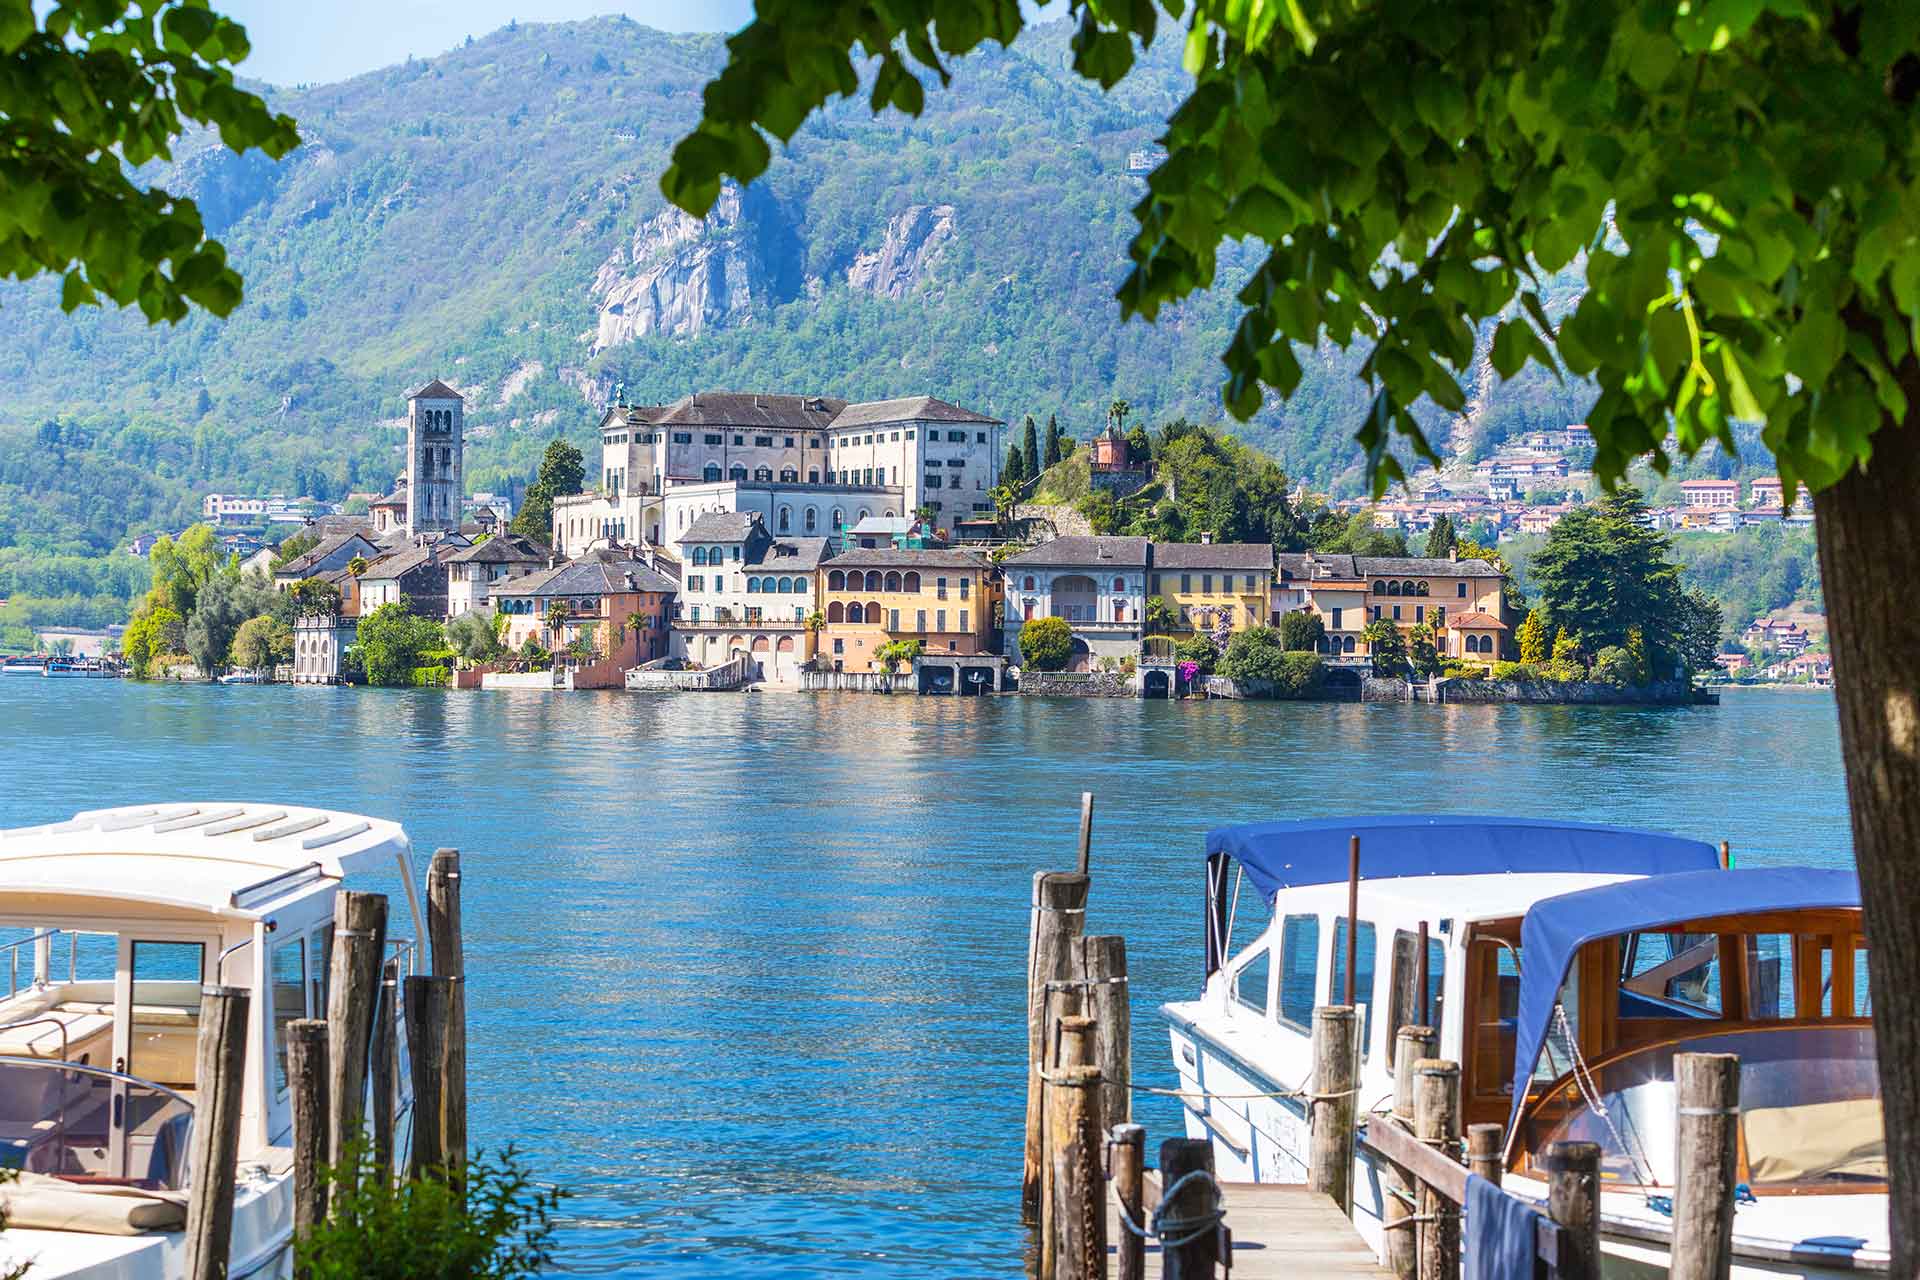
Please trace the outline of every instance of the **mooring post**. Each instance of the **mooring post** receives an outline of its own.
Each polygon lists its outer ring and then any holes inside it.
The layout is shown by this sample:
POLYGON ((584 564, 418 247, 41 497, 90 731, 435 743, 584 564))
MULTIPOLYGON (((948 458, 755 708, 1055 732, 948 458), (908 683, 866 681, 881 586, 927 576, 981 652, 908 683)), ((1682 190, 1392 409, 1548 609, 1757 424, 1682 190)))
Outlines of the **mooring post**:
POLYGON ((397 1114, 397 1036, 399 966, 397 958, 389 958, 382 965, 379 994, 374 1016, 368 1075, 370 1102, 372 1109, 372 1164, 379 1176, 390 1180, 394 1171, 394 1137, 397 1114))
POLYGON ((1556 1272, 1556 1280, 1598 1280, 1601 1275, 1599 1241, 1599 1170, 1601 1150, 1596 1142, 1557 1142, 1549 1145, 1542 1154, 1542 1166, 1549 1176, 1548 1212, 1551 1219, 1565 1229, 1556 1272))
POLYGON ((225 1280, 229 1263, 241 1117, 244 1089, 250 997, 246 987, 209 985, 202 987, 197 1041, 194 1115, 190 1143, 190 1188, 184 1229, 187 1280, 225 1280))
POLYGON ((1467 1126, 1467 1163, 1469 1171, 1496 1185, 1502 1184, 1504 1164, 1504 1126, 1498 1123, 1479 1123, 1467 1126))
POLYGON ((363 1136, 366 1076, 387 922, 388 900, 384 895, 342 890, 335 898, 335 926, 328 999, 329 1080, 328 1097, 331 1110, 329 1164, 344 1166, 347 1149, 363 1136))
MULTIPOLYGON (((1453 1160, 1460 1135, 1459 1118, 1460 1097, 1458 1063, 1440 1059, 1422 1059, 1414 1065, 1415 1137, 1453 1160)), ((1460 1269, 1460 1209, 1437 1190, 1421 1180, 1418 1191, 1417 1274, 1421 1280, 1458 1280, 1460 1269)))
POLYGON ((1205 1139, 1172 1138, 1162 1141, 1159 1152, 1159 1168, 1163 1192, 1160 1214, 1163 1224, 1178 1230, 1180 1243, 1163 1244, 1163 1280, 1214 1280, 1221 1257, 1224 1231, 1199 1229, 1210 1219, 1218 1221, 1223 1206, 1217 1185, 1211 1180, 1214 1167, 1211 1141, 1205 1139), (1190 1173, 1202 1175, 1183 1182, 1190 1173))
POLYGON ((1087 984, 1083 1008, 1096 1024, 1093 1062, 1102 1072, 1102 1118, 1110 1126, 1131 1120, 1130 1057, 1130 1002, 1125 941, 1119 934, 1081 937, 1079 967, 1087 984))
POLYGON ((1048 1090, 1049 1157, 1052 1171, 1051 1184, 1054 1275, 1059 1280, 1106 1280, 1105 1184, 1100 1169, 1103 1128, 1100 1123, 1101 1075, 1097 1065, 1070 1066, 1054 1076, 1048 1090))
POLYGON ((1353 1006, 1337 1005, 1315 1008, 1312 1027, 1313 1085, 1308 1107, 1310 1132, 1308 1186, 1330 1197, 1345 1213, 1350 1207, 1354 1150, 1355 1079, 1355 1040, 1357 1021, 1353 1006))
POLYGON ((460 856, 457 850, 442 847, 433 856, 428 875, 428 929, 430 934, 432 975, 449 980, 441 1090, 445 1149, 449 1174, 457 1181, 467 1152, 467 1054, 464 957, 462 934, 460 856))
POLYGON ((411 1176, 445 1178, 453 1162, 453 1154, 448 1150, 445 1099, 447 1029, 453 982, 448 978, 412 974, 404 980, 403 990, 414 1101, 411 1176))
POLYGON ((1069 975, 1072 941, 1084 932, 1084 917, 1090 879, 1084 875, 1038 871, 1033 881, 1028 968, 1028 1079, 1022 1197, 1023 1216, 1029 1224, 1040 1221, 1043 1138, 1042 1073, 1047 1056, 1049 983, 1069 975))
POLYGON ((293 1117, 293 1215, 295 1240, 305 1240, 314 1226, 325 1218, 327 1210, 327 1188, 323 1173, 328 1157, 330 1113, 327 1101, 329 1065, 327 1022, 319 1019, 299 1019, 287 1025, 287 1069, 293 1117))
POLYGON ((1677 1109, 1676 1138, 1676 1179, 1673 1204, 1673 1242, 1670 1273, 1672 1280, 1724 1280, 1730 1274, 1735 1203, 1737 1118, 1739 1110, 1739 1055, 1712 1053, 1678 1053, 1672 1058, 1677 1109))
POLYGON ((1082 791, 1081 796, 1081 811, 1078 847, 1077 874, 1085 876, 1090 874, 1090 849, 1094 804, 1094 794, 1090 791, 1082 791))
MULTIPOLYGON (((1385 1184, 1383 1230, 1385 1266, 1403 1280, 1414 1280, 1417 1266, 1417 1245, 1414 1224, 1393 1226, 1414 1216, 1413 1202, 1417 1195, 1414 1181, 1401 1167, 1387 1162, 1383 1168, 1385 1184)), ((1375 1123, 1395 1123, 1410 1134, 1414 1132, 1414 1064, 1437 1053, 1437 1035, 1431 1027, 1404 1024, 1396 1033, 1394 1065, 1395 1083, 1392 1117, 1375 1123)))
POLYGON ((1133 1122, 1110 1126, 1108 1145, 1108 1178, 1112 1185, 1122 1218, 1119 1238, 1116 1242, 1116 1280, 1145 1280, 1145 1238, 1127 1224, 1144 1231, 1146 1227, 1144 1203, 1144 1127, 1133 1122))
POLYGON ((1044 1063, 1043 1126, 1039 1266, 1040 1280, 1053 1280, 1058 1273, 1059 1229, 1056 1216, 1059 1207, 1058 1174, 1055 1158, 1055 1130, 1051 1119, 1054 1109, 1063 1104, 1054 1096, 1072 1071, 1092 1065, 1096 1042, 1096 1028, 1093 1020, 1080 1014, 1080 990, 1069 985, 1052 988, 1050 1007, 1061 1012, 1049 1025, 1049 1054, 1044 1063))

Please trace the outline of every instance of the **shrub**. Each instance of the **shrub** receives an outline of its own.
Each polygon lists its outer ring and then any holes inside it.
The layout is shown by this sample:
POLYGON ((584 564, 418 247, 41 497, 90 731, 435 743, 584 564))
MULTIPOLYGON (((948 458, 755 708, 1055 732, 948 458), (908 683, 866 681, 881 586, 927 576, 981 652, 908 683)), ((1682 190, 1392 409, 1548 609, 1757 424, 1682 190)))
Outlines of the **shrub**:
POLYGON ((1310 610, 1298 610, 1283 614, 1279 624, 1279 636, 1282 649, 1290 651, 1315 651, 1326 640, 1325 626, 1318 614, 1310 610))
POLYGON ((1176 658, 1182 663, 1191 663, 1200 675, 1212 674, 1215 670, 1221 654, 1211 638, 1201 633, 1176 644, 1176 658))
POLYGON ((1274 696, 1281 698, 1298 698, 1317 693, 1325 681, 1327 670, 1326 664, 1317 654, 1301 652, 1285 652, 1280 655, 1280 673, 1272 680, 1274 696))
POLYGON ((913 664, 923 653, 924 644, 918 639, 892 640, 880 647, 875 654, 875 659, 879 664, 882 672, 889 675, 895 674, 902 665, 911 668, 913 664))
POLYGON ((1239 684, 1254 680, 1271 681, 1279 679, 1283 671, 1286 649, 1283 645, 1281 632, 1267 626, 1255 626, 1233 636, 1218 663, 1219 673, 1239 684))
POLYGON ((414 667, 410 673, 409 686, 414 687, 447 687, 449 680, 449 671, 443 665, 414 667))
POLYGON ((1537 681, 1544 678, 1544 673, 1537 665, 1524 662, 1501 661, 1495 663, 1492 668, 1492 678, 1501 681, 1537 681))
POLYGON ((1634 656, 1627 648, 1620 646, 1608 646, 1602 648, 1596 656, 1592 668, 1592 679, 1603 683, 1623 687, 1636 684, 1639 674, 1639 665, 1634 656))
POLYGON ((1060 671, 1066 667, 1072 655, 1072 630, 1065 620, 1057 617, 1029 619, 1020 631, 1019 644, 1024 664, 1037 671, 1060 671))

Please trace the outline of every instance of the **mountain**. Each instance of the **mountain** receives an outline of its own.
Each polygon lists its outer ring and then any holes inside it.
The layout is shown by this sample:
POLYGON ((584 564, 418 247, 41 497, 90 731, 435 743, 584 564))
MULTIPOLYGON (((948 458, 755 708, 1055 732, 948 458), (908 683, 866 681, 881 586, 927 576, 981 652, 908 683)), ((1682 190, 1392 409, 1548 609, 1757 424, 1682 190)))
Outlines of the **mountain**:
MULTIPOLYGON (((437 374, 468 396, 470 485, 484 491, 527 477, 552 435, 590 444, 597 406, 619 389, 629 401, 667 401, 698 387, 806 391, 857 399, 929 393, 1006 417, 1055 414, 1073 435, 1091 434, 1112 398, 1128 399, 1137 419, 1219 419, 1219 358, 1237 311, 1231 288, 1256 260, 1257 245, 1229 249, 1220 286, 1148 324, 1121 324, 1114 297, 1144 182, 1128 172, 1129 153, 1149 146, 1185 83, 1170 41, 1109 95, 1071 72, 1065 22, 1036 27, 1011 50, 988 49, 958 62, 951 88, 930 87, 923 118, 872 117, 863 100, 838 103, 812 122, 751 189, 731 192, 704 223, 667 207, 656 185, 672 144, 696 121, 702 87, 725 55, 718 37, 668 35, 616 18, 572 24, 510 27, 448 53, 326 86, 260 90, 299 121, 305 144, 279 164, 190 136, 151 178, 194 199, 246 278, 247 302, 225 321, 197 314, 173 328, 148 329, 135 313, 59 311, 57 281, 0 287, 0 596, 26 557, 99 554, 132 532, 189 520, 205 491, 305 492, 328 498, 387 486, 401 466, 403 392, 437 374)), ((1238 431, 1312 484, 1351 488, 1358 480, 1350 437, 1366 401, 1351 373, 1361 352, 1311 352, 1301 392, 1238 431)), ((1587 397, 1542 378, 1492 390, 1470 378, 1477 393, 1469 422, 1429 421, 1464 451, 1511 430, 1576 420, 1587 397)))

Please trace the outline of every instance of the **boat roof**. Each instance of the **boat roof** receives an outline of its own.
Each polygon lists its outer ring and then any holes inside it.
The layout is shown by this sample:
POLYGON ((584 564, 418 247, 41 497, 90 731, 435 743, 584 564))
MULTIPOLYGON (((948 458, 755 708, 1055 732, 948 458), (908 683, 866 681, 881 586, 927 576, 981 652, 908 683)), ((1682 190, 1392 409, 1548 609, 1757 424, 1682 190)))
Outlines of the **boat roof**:
MULTIPOLYGON (((1399 877, 1376 880, 1363 876, 1359 888, 1360 919, 1388 924, 1411 921, 1451 919, 1462 924, 1520 917, 1542 899, 1616 883, 1629 877, 1617 873, 1527 872, 1399 877)), ((1343 877, 1340 882, 1289 888, 1284 905, 1275 909, 1322 911, 1344 916, 1347 908, 1347 886, 1343 877)))
POLYGON ((322 879, 339 880, 411 851, 408 837, 396 822, 332 810, 249 802, 158 804, 83 811, 66 820, 37 826, 0 830, 0 906, 18 897, 80 898, 209 913, 230 918, 257 919, 276 903, 322 879))
POLYGON ((1269 903, 1280 888, 1346 882, 1349 872, 1349 840, 1359 836, 1361 876, 1365 879, 1551 872, 1624 875, 1647 875, 1718 868, 1718 852, 1707 843, 1666 834, 1606 825, 1520 818, 1449 815, 1398 815, 1252 823, 1214 829, 1206 837, 1207 858, 1229 857, 1238 862, 1269 903))
POLYGON ((1526 914, 1522 927, 1520 988, 1516 1024, 1515 1078, 1508 1135, 1516 1133, 1519 1113, 1569 968, 1579 947, 1596 939, 1637 931, 1660 929, 1687 922, 1758 912, 1860 907, 1858 875, 1846 870, 1774 867, 1736 870, 1712 870, 1646 877, 1567 893, 1538 902, 1526 914))

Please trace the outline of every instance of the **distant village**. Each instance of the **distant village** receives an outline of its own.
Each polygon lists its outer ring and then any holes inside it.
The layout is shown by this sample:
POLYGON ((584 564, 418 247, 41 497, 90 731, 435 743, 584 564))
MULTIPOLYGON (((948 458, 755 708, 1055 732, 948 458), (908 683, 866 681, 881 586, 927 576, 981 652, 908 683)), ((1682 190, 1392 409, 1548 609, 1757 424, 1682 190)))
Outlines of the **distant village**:
MULTIPOLYGON (((1518 658, 1502 567, 1483 559, 1276 553, 1270 545, 1087 535, 1016 507, 1018 521, 998 506, 1006 424, 928 395, 859 404, 823 396, 705 392, 655 407, 614 403, 599 420, 600 455, 580 493, 554 495, 546 538, 531 537, 508 495, 466 493, 464 397, 437 378, 408 394, 406 467, 389 493, 362 495, 353 515, 306 499, 209 493, 203 512, 226 550, 303 601, 282 675, 298 685, 349 682, 359 622, 387 604, 452 628, 470 614, 484 618, 495 639, 486 657, 450 664, 446 683, 477 688, 892 688, 905 679, 924 692, 980 693, 1011 688, 1024 664, 1020 635, 1033 619, 1061 619, 1068 639, 1054 666, 1065 679, 1102 675, 1135 696, 1174 696, 1193 678, 1177 656, 1183 640, 1206 635, 1223 651, 1236 633, 1310 614, 1312 645, 1336 686, 1371 675, 1370 623, 1431 636, 1437 661, 1456 674, 1518 658), (288 558, 259 539, 258 530, 298 523, 303 551, 288 558)), ((1573 507, 1566 496, 1593 445, 1581 426, 1532 434, 1478 464, 1471 482, 1416 475, 1409 498, 1371 505, 1376 525, 1421 535, 1440 521, 1497 534, 1546 532, 1573 507)), ((1723 529, 1765 521, 1807 522, 1804 499, 1784 513, 1778 481, 1689 480, 1682 507, 1650 513, 1661 528, 1723 529)), ((1779 678, 1817 675, 1806 629, 1762 619, 1756 639, 1799 668, 1779 678)), ((1096 478, 1132 465, 1117 422, 1089 446, 1096 478)))

